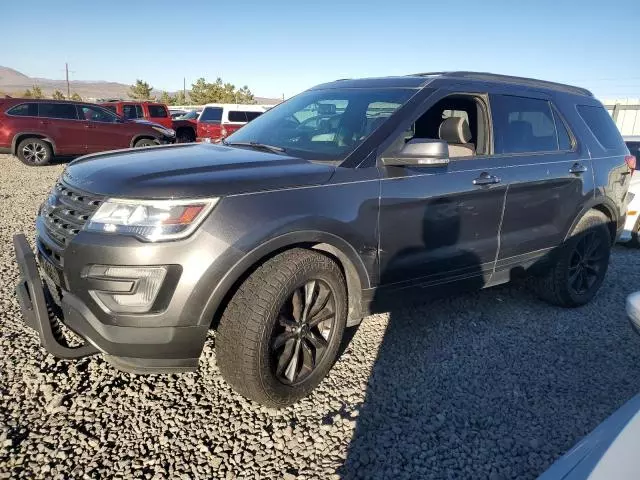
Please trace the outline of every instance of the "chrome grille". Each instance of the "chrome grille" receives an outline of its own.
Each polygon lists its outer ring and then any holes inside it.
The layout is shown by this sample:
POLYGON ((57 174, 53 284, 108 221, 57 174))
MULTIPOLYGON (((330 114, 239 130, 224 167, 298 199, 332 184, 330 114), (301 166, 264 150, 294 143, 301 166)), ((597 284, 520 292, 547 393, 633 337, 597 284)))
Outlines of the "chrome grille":
POLYGON ((54 187, 49 197, 42 206, 41 215, 46 227, 47 232, 53 241, 60 247, 64 248, 77 234, 91 215, 101 205, 101 198, 72 188, 58 181, 54 187))

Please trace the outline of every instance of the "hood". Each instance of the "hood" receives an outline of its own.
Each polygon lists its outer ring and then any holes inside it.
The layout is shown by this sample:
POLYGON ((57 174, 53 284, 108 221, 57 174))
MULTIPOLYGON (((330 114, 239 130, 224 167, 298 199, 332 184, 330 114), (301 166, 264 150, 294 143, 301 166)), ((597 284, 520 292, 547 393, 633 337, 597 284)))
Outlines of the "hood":
POLYGON ((127 122, 142 124, 150 126, 155 126, 165 129, 167 128, 158 123, 154 122, 152 122, 143 118, 138 118, 140 119, 126 119, 127 122))
POLYGON ((317 185, 327 182, 335 170, 335 165, 307 161, 299 158, 242 148, 238 148, 207 144, 183 144, 178 145, 154 147, 108 152, 82 157, 70 163, 63 174, 64 182, 90 193, 123 198, 156 198, 209 197, 301 186, 317 185))

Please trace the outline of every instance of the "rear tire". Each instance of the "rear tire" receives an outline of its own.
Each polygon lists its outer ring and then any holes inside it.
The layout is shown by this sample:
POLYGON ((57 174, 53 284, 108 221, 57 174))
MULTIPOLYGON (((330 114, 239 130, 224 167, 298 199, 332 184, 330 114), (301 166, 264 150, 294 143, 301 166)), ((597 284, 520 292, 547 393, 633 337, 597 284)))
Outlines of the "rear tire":
POLYGON ((633 229, 631 233, 631 239, 627 242, 626 246, 633 248, 640 248, 640 237, 639 239, 640 231, 640 218, 639 216, 635 223, 633 229))
POLYGON ((532 279, 534 287, 540 297, 549 303, 569 308, 581 306, 589 302, 596 294, 603 282, 608 266, 611 247, 611 236, 607 225, 610 220, 602 212, 595 210, 589 210, 580 220, 569 237, 562 245, 554 258, 555 263, 543 276, 532 279))
POLYGON ((336 263, 321 253, 303 249, 293 249, 280 254, 265 262, 244 281, 229 303, 220 321, 216 343, 217 362, 223 377, 238 393, 261 404, 272 407, 286 406, 309 394, 324 378, 335 361, 346 324, 347 308, 346 284, 342 272, 336 263))
POLYGON ((135 148, 149 147, 158 145, 158 142, 152 139, 144 138, 143 139, 137 140, 134 145, 135 148))
POLYGON ((53 157, 53 152, 50 144, 47 142, 39 138, 26 138, 19 143, 17 149, 16 155, 25 165, 32 166, 43 166, 49 164, 53 157))
POLYGON ((178 130, 176 138, 176 142, 179 143, 190 143, 195 142, 196 138, 195 134, 192 129, 185 128, 183 128, 178 130))

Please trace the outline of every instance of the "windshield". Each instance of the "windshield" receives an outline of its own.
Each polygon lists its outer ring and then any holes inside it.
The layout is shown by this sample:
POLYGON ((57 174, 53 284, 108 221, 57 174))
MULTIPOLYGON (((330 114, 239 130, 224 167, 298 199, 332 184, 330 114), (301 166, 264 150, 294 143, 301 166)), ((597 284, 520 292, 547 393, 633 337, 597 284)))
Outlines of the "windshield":
POLYGON ((416 92, 411 89, 329 89, 307 91, 289 100, 266 112, 227 138, 226 143, 252 143, 265 144, 282 148, 289 154, 307 159, 324 160, 343 160, 391 115, 416 92))
POLYGON ((179 119, 197 119, 200 114, 200 112, 198 111, 191 111, 187 113, 180 116, 179 119))

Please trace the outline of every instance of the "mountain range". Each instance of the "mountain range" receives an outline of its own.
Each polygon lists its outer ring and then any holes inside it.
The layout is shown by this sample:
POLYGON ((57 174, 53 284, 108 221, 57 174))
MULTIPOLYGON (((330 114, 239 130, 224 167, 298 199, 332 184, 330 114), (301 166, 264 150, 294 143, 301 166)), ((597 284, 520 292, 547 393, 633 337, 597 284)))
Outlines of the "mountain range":
MULTIPOLYGON (((35 85, 38 85, 46 96, 51 96, 55 90, 59 90, 66 95, 67 87, 65 80, 58 80, 34 77, 30 77, 18 71, 8 67, 0 66, 0 94, 8 94, 14 96, 18 96, 35 85)), ((116 82, 102 81, 92 81, 72 80, 70 83, 70 93, 76 93, 86 100, 122 98, 120 99, 128 99, 129 85, 116 82)), ((257 104, 272 104, 279 103, 282 99, 261 97, 255 96, 257 104)), ((153 94, 157 96, 161 95, 162 91, 154 90, 153 94)), ((172 94, 176 92, 168 92, 172 94)))

